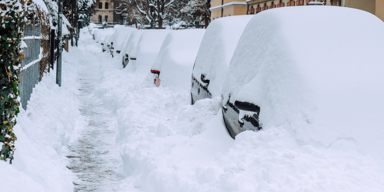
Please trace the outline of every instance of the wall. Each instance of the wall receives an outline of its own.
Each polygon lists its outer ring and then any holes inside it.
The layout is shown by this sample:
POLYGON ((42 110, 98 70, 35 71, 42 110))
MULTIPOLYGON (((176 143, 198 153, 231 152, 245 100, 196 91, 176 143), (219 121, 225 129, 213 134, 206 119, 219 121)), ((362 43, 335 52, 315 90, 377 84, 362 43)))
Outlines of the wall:
POLYGON ((359 9, 364 10, 373 14, 375 14, 376 4, 376 0, 345 0, 345 2, 344 6, 347 7, 355 8, 359 9))
POLYGON ((376 16, 380 18, 380 19, 384 21, 384 0, 376 0, 375 11, 376 16))
POLYGON ((108 0, 99 0, 95 2, 97 3, 96 4, 95 13, 91 18, 91 22, 98 23, 99 23, 98 18, 100 14, 102 16, 102 20, 104 23, 105 19, 105 16, 108 16, 108 23, 113 23, 114 15, 114 4, 112 1, 108 0), (108 6, 108 10, 105 9, 105 3, 108 2, 109 4, 108 6), (99 9, 99 2, 103 3, 102 4, 102 9, 99 9))

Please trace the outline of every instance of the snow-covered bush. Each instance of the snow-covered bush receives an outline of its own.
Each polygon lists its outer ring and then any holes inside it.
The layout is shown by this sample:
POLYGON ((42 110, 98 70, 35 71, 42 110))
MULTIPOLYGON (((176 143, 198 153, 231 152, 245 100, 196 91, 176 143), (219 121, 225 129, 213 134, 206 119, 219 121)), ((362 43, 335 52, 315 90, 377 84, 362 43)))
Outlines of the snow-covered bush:
POLYGON ((13 128, 16 124, 16 116, 19 112, 20 103, 18 98, 20 93, 18 87, 21 62, 24 57, 22 54, 22 50, 25 44, 22 42, 23 28, 26 22, 25 15, 27 6, 31 4, 33 1, 24 2, 26 1, 14 0, 0 0, 0 32, 1 36, 0 41, 0 56, 1 60, 0 65, 0 122, 1 126, 0 133, 0 141, 2 144, 0 155, 1 160, 8 160, 12 163, 15 147, 15 142, 17 138, 13 131, 13 128))

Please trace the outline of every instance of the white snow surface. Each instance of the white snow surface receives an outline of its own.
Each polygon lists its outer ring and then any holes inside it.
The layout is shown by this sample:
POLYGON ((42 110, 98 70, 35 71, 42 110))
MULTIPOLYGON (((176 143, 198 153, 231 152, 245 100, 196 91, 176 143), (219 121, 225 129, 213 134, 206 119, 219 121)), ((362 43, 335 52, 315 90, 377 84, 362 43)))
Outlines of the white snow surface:
POLYGON ((142 34, 140 39, 138 43, 136 56, 135 69, 137 70, 141 70, 149 72, 149 71, 151 67, 155 61, 159 53, 161 47, 166 37, 171 30, 158 30, 155 29, 151 30, 147 30, 142 34))
POLYGON ((104 41, 107 35, 115 33, 113 32, 115 31, 111 28, 108 28, 104 29, 100 29, 95 31, 94 33, 96 42, 99 43, 105 42, 104 41))
POLYGON ((124 47, 126 43, 126 42, 129 38, 133 31, 136 31, 137 29, 129 27, 122 27, 124 28, 120 28, 116 29, 115 33, 112 40, 114 49, 115 51, 119 50, 121 51, 124 47))
MULTIPOLYGON (((261 90, 260 97, 247 97, 243 89, 244 99, 260 98, 261 118, 265 122, 263 130, 256 132, 248 131, 241 133, 233 140, 228 134, 223 124, 220 98, 203 99, 190 106, 189 90, 163 86, 158 88, 143 81, 150 69, 132 72, 129 68, 123 69, 119 58, 111 58, 109 54, 100 52, 100 47, 88 33, 81 34, 80 46, 63 55, 63 88, 56 87, 54 72, 37 85, 32 96, 28 110, 21 112, 15 130, 18 135, 16 156, 13 166, 0 161, 0 169, 8 174, 0 176, 1 181, 15 185, 2 185, 3 191, 73 191, 72 176, 65 167, 66 160, 59 155, 61 150, 65 151, 67 142, 76 138, 77 143, 93 143, 92 147, 95 154, 83 158, 93 160, 92 156, 99 155, 116 160, 114 156, 116 147, 120 152, 121 161, 113 161, 116 170, 94 169, 94 174, 87 174, 85 178, 95 178, 103 188, 95 191, 168 192, 253 192, 258 191, 331 192, 382 192, 384 188, 384 169, 382 155, 382 130, 378 128, 382 111, 382 80, 378 74, 383 72, 378 62, 382 61, 383 31, 382 22, 371 15, 357 10, 326 7, 305 9, 296 7, 267 10, 253 17, 246 28, 232 59, 229 71, 237 72, 238 68, 230 68, 241 61, 261 63, 258 67, 240 68, 246 71, 237 79, 255 90, 261 90), (78 92, 88 93, 83 101, 95 111, 82 107, 82 113, 103 115, 98 119, 90 119, 98 122, 97 137, 78 137, 76 129, 86 133, 93 125, 92 120, 84 126, 79 109, 78 92), (308 28, 301 27, 300 37, 292 25, 300 27, 298 23, 308 21, 308 28), (322 80, 326 86, 319 86, 317 79, 321 74, 327 74, 322 80), (116 145, 104 145, 111 142, 110 134, 115 134, 116 145), (86 77, 76 77, 77 69, 85 67, 82 72, 86 77), (260 77, 263 86, 250 82, 260 77), (302 49, 303 45, 311 46, 313 52, 302 49), (77 90, 79 82, 83 82, 84 90, 77 90), (355 125, 343 122, 348 116, 355 125), (327 37, 338 43, 329 44, 327 37), (290 122, 280 119, 284 114, 290 122), (248 75, 252 70, 258 72, 252 76, 248 75), (267 31, 262 39, 258 34, 267 31), (363 63, 366 68, 359 68, 359 63, 363 63), (331 70, 318 66, 318 62, 331 70), (357 79, 349 78, 353 72, 357 79), (365 35, 355 36, 355 31, 365 35), (121 176, 108 175, 118 172, 121 176), (103 140, 102 133, 109 135, 103 140), (334 23, 339 18, 344 22, 334 23), (108 120, 103 128, 103 119, 108 120), (358 55, 366 56, 363 61, 358 55), (363 94, 357 90, 368 91, 363 94), (359 124, 360 118, 365 124, 359 124), (303 29, 310 31, 303 34, 303 29), (357 104, 351 103, 352 98, 357 104)), ((92 184, 93 180, 86 180, 79 184, 92 184)))
POLYGON ((136 57, 136 51, 138 44, 139 41, 142 35, 145 31, 146 30, 137 30, 133 32, 132 33, 127 41, 127 42, 124 47, 125 47, 122 52, 121 56, 125 56, 123 55, 128 54, 130 58, 131 57, 136 57))
POLYGON ((64 151, 67 151, 67 146, 71 139, 76 135, 75 131, 78 127, 82 126, 84 121, 78 109, 79 102, 76 96, 78 92, 77 88, 77 64, 69 62, 68 53, 63 52, 62 83, 61 89, 56 83, 56 71, 52 69, 50 74, 46 74, 41 81, 34 89, 26 111, 20 108, 21 112, 17 118, 17 124, 14 129, 18 139, 15 144, 16 148, 13 164, 11 165, 5 162, 1 161, 0 166, 1 173, 0 178, 1 182, 1 191, 16 192, 26 191, 43 192, 55 191, 60 192, 72 192, 74 175, 66 168, 67 162, 64 151))
POLYGON ((176 30, 169 33, 165 39, 163 43, 159 53, 151 69, 160 71, 161 85, 166 86, 177 86, 185 89, 190 87, 192 70, 201 41, 204 35, 205 31, 204 29, 197 29, 193 30, 176 30))
POLYGON ((227 102, 230 93, 232 103, 236 100, 251 102, 261 106, 260 119, 264 130, 257 133, 249 132, 242 133, 236 138, 247 139, 260 145, 255 155, 271 147, 268 143, 275 145, 274 151, 257 160, 263 164, 267 158, 274 163, 269 168, 268 176, 257 182, 268 181, 262 185, 267 189, 276 190, 281 186, 288 187, 283 183, 290 182, 290 190, 294 190, 293 183, 301 190, 316 191, 321 189, 325 191, 382 191, 384 183, 384 152, 381 148, 384 144, 383 135, 384 115, 384 80, 383 76, 384 46, 384 24, 380 19, 369 13, 357 9, 334 7, 291 7, 268 10, 254 16, 243 32, 231 61, 223 91, 223 103, 227 102), (262 137, 273 133, 280 141, 270 138, 266 141, 262 137), (305 185, 294 182, 294 178, 300 178, 305 185), (277 157, 288 153, 287 159, 277 157))
POLYGON ((209 25, 202 41, 196 59, 195 65, 193 70, 193 74, 196 79, 197 80, 204 84, 200 79, 201 74, 205 74, 206 78, 210 80, 208 88, 213 97, 220 97, 226 74, 233 54, 243 31, 249 21, 254 16, 232 16, 230 17, 226 17, 214 20, 209 25))

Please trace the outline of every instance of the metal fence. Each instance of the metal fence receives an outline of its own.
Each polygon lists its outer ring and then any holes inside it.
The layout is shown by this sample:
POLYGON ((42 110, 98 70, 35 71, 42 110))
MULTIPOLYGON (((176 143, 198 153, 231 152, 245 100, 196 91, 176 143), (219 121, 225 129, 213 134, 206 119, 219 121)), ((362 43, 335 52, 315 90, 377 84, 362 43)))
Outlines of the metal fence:
POLYGON ((31 24, 30 25, 26 25, 24 33, 24 42, 27 44, 28 48, 24 50, 24 58, 22 62, 22 68, 20 76, 21 82, 19 85, 20 91, 21 103, 23 108, 27 110, 27 103, 30 99, 32 91, 35 86, 39 81, 40 71, 40 62, 41 36, 41 31, 40 24, 35 25, 31 24))

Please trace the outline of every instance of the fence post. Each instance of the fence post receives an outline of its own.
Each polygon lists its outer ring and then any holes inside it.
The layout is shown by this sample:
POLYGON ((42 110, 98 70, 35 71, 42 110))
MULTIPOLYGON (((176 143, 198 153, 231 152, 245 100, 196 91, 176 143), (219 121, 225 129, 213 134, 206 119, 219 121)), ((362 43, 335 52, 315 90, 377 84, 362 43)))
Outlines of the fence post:
POLYGON ((62 0, 59 0, 58 3, 59 3, 58 23, 58 30, 59 46, 59 50, 58 54, 59 54, 56 72, 56 82, 61 88, 61 74, 62 56, 63 45, 62 38, 62 25, 63 19, 62 21, 63 13, 63 4, 62 0))
POLYGON ((51 30, 50 39, 50 60, 51 68, 54 69, 55 48, 55 30, 53 29, 51 30))

